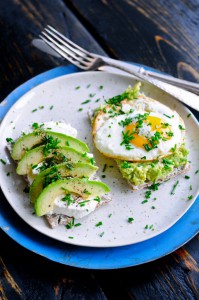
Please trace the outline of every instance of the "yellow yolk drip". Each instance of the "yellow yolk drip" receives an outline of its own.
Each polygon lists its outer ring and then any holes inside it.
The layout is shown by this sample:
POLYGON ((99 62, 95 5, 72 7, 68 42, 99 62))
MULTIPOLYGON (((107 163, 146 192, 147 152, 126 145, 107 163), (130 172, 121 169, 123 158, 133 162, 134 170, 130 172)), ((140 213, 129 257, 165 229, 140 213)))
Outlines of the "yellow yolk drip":
MULTIPOLYGON (((158 117, 152 116, 147 116, 146 120, 144 120, 145 123, 150 124, 150 127, 152 131, 163 133, 163 137, 167 137, 165 138, 170 139, 172 138, 165 133, 168 131, 170 131, 170 126, 169 126, 165 128, 163 126, 162 119, 158 117)), ((138 135, 137 133, 133 133, 133 137, 135 137, 129 142, 132 144, 137 147, 145 149, 143 145, 146 144, 148 144, 148 139, 144 136, 138 135)), ((136 123, 133 123, 127 126, 125 132, 129 131, 130 134, 136 130, 136 123)))

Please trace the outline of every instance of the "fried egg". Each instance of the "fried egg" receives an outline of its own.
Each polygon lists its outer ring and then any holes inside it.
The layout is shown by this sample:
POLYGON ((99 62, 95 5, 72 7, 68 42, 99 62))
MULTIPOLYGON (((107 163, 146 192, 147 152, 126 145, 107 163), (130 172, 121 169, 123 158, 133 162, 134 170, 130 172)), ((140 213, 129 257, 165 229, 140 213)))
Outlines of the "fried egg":
POLYGON ((152 161, 173 153, 172 151, 182 144, 185 138, 185 126, 183 121, 177 112, 164 105, 157 101, 142 95, 141 94, 137 100, 123 100, 119 106, 111 105, 106 106, 98 112, 93 121, 93 129, 92 131, 94 143, 97 149, 106 156, 123 160, 132 161, 140 161, 147 160, 152 161))

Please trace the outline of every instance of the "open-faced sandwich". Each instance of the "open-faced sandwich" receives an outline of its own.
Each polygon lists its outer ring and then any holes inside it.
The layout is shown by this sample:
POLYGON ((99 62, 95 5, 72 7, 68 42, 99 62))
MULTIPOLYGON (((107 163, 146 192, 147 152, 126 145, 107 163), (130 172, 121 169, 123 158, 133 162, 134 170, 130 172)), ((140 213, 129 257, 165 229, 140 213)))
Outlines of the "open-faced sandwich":
POLYGON ((12 147, 9 147, 13 159, 17 164, 16 174, 24 176, 30 188, 29 194, 31 202, 37 216, 45 216, 49 224, 52 228, 60 224, 66 225, 70 227, 74 226, 74 221, 83 217, 89 214, 100 206, 107 203, 111 200, 108 186, 100 181, 95 174, 97 170, 93 156, 89 151, 88 146, 83 142, 76 138, 77 131, 69 125, 61 122, 49 122, 44 124, 32 123, 32 132, 25 134, 15 141, 8 139, 12 147))
POLYGON ((134 87, 129 87, 121 94, 107 100, 104 105, 95 110, 90 116, 92 123, 92 130, 93 140, 96 147, 103 155, 115 159, 122 175, 128 182, 132 189, 141 189, 155 183, 165 181, 170 178, 186 172, 189 168, 189 164, 187 159, 188 153, 185 143, 185 126, 183 121, 177 112, 157 101, 146 96, 140 92, 140 87, 141 83, 138 82, 134 87))

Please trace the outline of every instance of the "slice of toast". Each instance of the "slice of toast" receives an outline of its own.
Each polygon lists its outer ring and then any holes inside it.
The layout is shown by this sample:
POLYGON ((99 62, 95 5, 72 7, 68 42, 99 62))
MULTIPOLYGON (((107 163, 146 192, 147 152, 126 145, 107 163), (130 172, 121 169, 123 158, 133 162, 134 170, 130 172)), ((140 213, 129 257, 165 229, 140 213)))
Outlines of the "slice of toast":
MULTIPOLYGON (((185 174, 190 168, 190 164, 191 163, 187 162, 185 164, 177 168, 173 168, 175 169, 170 173, 163 179, 160 179, 156 180, 156 183, 161 183, 166 181, 181 174, 185 174)), ((152 181, 148 182, 146 182, 143 184, 137 186, 133 184, 129 181, 127 180, 128 183, 130 188, 135 191, 136 190, 140 190, 147 187, 149 187, 154 184, 153 183, 152 181)), ((92 119, 94 116, 94 111, 90 109, 89 108, 88 115, 89 120, 92 124, 92 119)))
MULTIPOLYGON (((185 174, 190 168, 190 165, 187 161, 187 163, 180 167, 176 168, 169 174, 163 179, 159 179, 154 183, 161 183, 166 181, 181 174, 185 174)), ((140 190, 147 187, 149 187, 154 184, 153 183, 152 181, 148 182, 145 183, 138 186, 134 185, 129 181, 128 182, 128 183, 131 189, 134 190, 140 190)))

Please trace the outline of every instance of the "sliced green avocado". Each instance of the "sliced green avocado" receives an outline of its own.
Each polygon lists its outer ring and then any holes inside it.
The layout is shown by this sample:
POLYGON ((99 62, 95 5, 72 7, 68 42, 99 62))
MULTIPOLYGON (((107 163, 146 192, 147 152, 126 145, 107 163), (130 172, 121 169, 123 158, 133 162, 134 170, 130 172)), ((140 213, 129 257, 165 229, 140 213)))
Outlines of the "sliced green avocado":
POLYGON ((48 159, 53 157, 56 161, 57 164, 64 162, 70 161, 75 163, 79 162, 90 163, 92 164, 92 159, 88 157, 80 152, 72 148, 68 147, 63 147, 56 149, 51 149, 45 156, 44 152, 45 146, 39 146, 27 152, 19 162, 16 170, 17 174, 22 175, 26 175, 32 170, 32 166, 36 165, 48 159))
POLYGON ((30 197, 31 203, 34 203, 37 198, 43 189, 45 187, 49 184, 58 180, 62 178, 70 176, 71 177, 76 177, 80 178, 84 176, 88 177, 92 175, 97 171, 98 167, 89 164, 83 163, 69 163, 65 163, 59 164, 43 171, 37 175, 30 187, 30 197))
POLYGON ((27 134, 19 138, 14 144, 11 155, 14 160, 20 160, 28 150, 30 150, 34 147, 40 144, 45 144, 47 141, 46 137, 53 137, 54 139, 58 139, 59 141, 58 145, 61 147, 66 146, 68 146, 75 149, 80 152, 84 153, 89 151, 89 149, 87 145, 83 142, 82 141, 70 136, 60 133, 48 131, 36 131, 29 134, 27 134))
POLYGON ((42 191, 37 199, 36 199, 34 207, 36 212, 37 216, 42 216, 52 211, 53 209, 54 202, 57 197, 63 194, 70 193, 74 193, 79 195, 84 199, 91 199, 104 194, 110 191, 109 187, 105 184, 101 182, 95 181, 90 181, 85 179, 73 178, 71 179, 67 179, 59 180, 50 184, 42 191))

